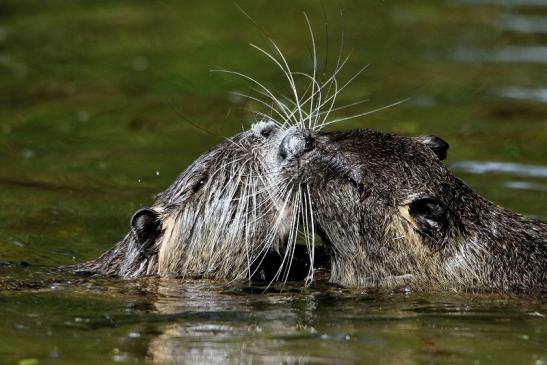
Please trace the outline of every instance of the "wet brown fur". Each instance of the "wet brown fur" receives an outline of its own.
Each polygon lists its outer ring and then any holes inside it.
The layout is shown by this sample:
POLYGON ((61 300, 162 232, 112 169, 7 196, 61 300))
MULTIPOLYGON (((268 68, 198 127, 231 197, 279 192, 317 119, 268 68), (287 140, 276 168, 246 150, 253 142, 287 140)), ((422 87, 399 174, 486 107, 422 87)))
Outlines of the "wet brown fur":
MULTIPOLYGON (((445 158, 447 145, 434 146, 436 139, 403 137, 370 130, 322 133, 295 127, 283 130, 270 126, 268 136, 259 139, 260 129, 243 133, 213 148, 197 160, 164 192, 158 196, 153 206, 159 226, 152 234, 153 239, 139 238, 134 229, 113 248, 95 260, 72 267, 75 271, 129 277, 152 275, 229 279, 248 276, 260 264, 269 265, 265 253, 278 252, 285 244, 290 225, 274 196, 282 181, 289 181, 288 190, 309 189, 312 205, 305 214, 313 214, 314 230, 323 238, 328 254, 331 282, 356 287, 391 287, 403 285, 421 290, 446 289, 461 291, 545 292, 547 279, 547 227, 545 223, 501 208, 476 194, 449 171, 439 158, 445 158), (259 174, 269 181, 257 183, 254 199, 261 200, 260 212, 239 203, 247 183, 233 181, 233 172, 245 169, 244 177, 259 174), (190 192, 195 182, 225 164, 233 164, 235 169, 225 170, 205 183, 201 191, 190 192), (261 160, 252 170, 238 162, 242 155, 261 160), (281 217, 280 224, 269 247, 264 251, 265 238, 272 232, 272 224, 281 217), (233 188, 228 196, 223 193, 226 186, 233 188), (229 203, 228 209, 219 204, 224 199, 229 203)), ((300 249, 290 256, 296 267, 306 265, 302 259, 310 251, 300 249)))
POLYGON ((447 152, 428 145, 432 139, 402 137, 371 130, 356 130, 347 132, 318 133, 310 131, 295 131, 313 140, 314 148, 286 163, 285 170, 288 174, 298 174, 300 184, 308 186, 311 192, 317 228, 331 252, 331 281, 348 286, 370 287, 398 285, 403 283, 409 287, 423 290, 446 289, 463 291, 547 292, 547 226, 544 222, 515 213, 500 207, 476 194, 460 180, 454 176, 440 160, 447 152))

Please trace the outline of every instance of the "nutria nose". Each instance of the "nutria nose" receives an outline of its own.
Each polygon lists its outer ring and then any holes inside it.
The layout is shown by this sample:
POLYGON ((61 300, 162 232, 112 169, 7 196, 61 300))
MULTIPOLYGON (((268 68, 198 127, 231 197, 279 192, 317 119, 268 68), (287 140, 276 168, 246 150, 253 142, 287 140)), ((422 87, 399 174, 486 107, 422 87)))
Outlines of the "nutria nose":
POLYGON ((301 157, 304 153, 313 149, 313 138, 307 132, 295 130, 291 131, 289 130, 282 140, 279 146, 278 154, 281 159, 294 158, 301 157))

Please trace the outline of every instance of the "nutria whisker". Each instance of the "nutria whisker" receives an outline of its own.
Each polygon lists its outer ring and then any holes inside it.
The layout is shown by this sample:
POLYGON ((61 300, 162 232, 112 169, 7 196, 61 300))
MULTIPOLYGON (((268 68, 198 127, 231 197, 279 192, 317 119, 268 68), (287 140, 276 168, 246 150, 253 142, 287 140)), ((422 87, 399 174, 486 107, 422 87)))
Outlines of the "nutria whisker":
MULTIPOLYGON (((330 105, 327 109, 321 123, 315 123, 312 129, 317 130, 321 130, 324 126, 324 124, 328 118, 334 106, 336 99, 341 92, 349 85, 362 73, 370 66, 368 64, 364 66, 344 83, 341 87, 338 87, 337 79, 333 79, 333 82, 335 89, 332 93, 332 95, 327 98, 324 103, 320 107, 320 111, 330 100, 330 105)), ((350 56, 349 54, 344 63, 339 67, 343 67, 346 61, 350 56)), ((319 122, 319 117, 318 119, 316 122, 319 122)))
MULTIPOLYGON (((272 227, 269 231, 265 239, 263 244, 261 243, 262 248, 256 256, 256 259, 251 262, 248 268, 250 271, 250 266, 254 264, 258 260, 259 260, 254 271, 251 273, 251 277, 254 276, 261 266, 263 262, 275 239, 277 233, 282 223, 283 217, 283 213, 288 204, 289 198, 292 192, 288 187, 290 183, 285 187, 286 193, 285 198, 282 200, 283 204, 272 227)), ((271 284, 275 279, 272 280, 271 284)))
MULTIPOLYGON (((291 193, 289 188, 293 180, 294 179, 290 179, 287 183, 283 189, 279 189, 274 193, 277 195, 271 195, 271 191, 268 191, 270 197, 270 201, 268 199, 269 207, 263 210, 262 214, 255 219, 256 220, 251 223, 255 223, 262 219, 267 215, 274 209, 278 208, 279 212, 283 212, 283 208, 279 208, 279 201, 284 201, 288 198, 286 194, 287 192, 291 193), (282 200, 281 197, 285 197, 282 200)), ((262 206, 257 207, 262 209, 262 206)), ((265 204, 264 202, 260 204, 265 204)))
POLYGON ((363 99, 358 101, 350 103, 324 111, 320 112, 319 115, 323 115, 334 111, 337 111, 349 108, 360 104, 365 103, 370 101, 370 99, 363 99))
MULTIPOLYGON (((270 98, 281 108, 280 110, 285 113, 290 112, 290 109, 277 98, 273 94, 268 88, 255 79, 249 76, 239 72, 235 71, 217 69, 215 70, 211 70, 211 72, 218 72, 230 74, 238 76, 251 82, 255 84, 261 88, 268 96, 270 98)), ((288 117, 288 114, 285 115, 288 117)))
POLYGON ((302 204, 302 194, 301 187, 299 186, 293 202, 294 207, 293 212, 293 220, 292 239, 289 239, 290 247, 286 249, 291 252, 289 256, 288 263, 285 270, 285 275, 283 279, 283 284, 287 281, 293 261, 295 249, 296 249, 297 240, 299 235, 300 215, 302 204))
MULTIPOLYGON (((313 58, 313 74, 311 78, 314 81, 310 84, 312 85, 312 90, 311 95, 313 95, 316 82, 317 68, 317 53, 314 35, 312 29, 311 24, 307 15, 306 12, 303 12, 308 27, 312 44, 313 58)), ((314 109, 313 98, 310 100, 309 125, 313 124, 311 118, 316 109, 314 109)), ((304 128, 304 122, 302 126, 304 128)), ((319 98, 321 95, 319 93, 319 98)), ((319 103, 320 105, 320 98, 319 103)))
MULTIPOLYGON (((265 186, 264 188, 249 195, 245 195, 238 198, 232 199, 229 201, 235 201, 247 199, 251 197, 254 197, 265 192, 268 193, 272 193, 270 192, 274 189, 273 185, 269 185, 271 186, 265 186)), ((290 179, 286 177, 278 181, 279 184, 281 184, 289 180, 290 179)), ((243 176, 250 177, 256 177, 260 179, 261 179, 261 176, 259 175, 254 176, 250 175, 245 175, 243 176)), ((275 200, 276 196, 270 194, 270 199, 275 200)), ((253 179, 253 184, 249 184, 252 186, 256 185, 254 180, 253 179)), ((242 186, 247 186, 247 183, 242 183, 242 186)), ((279 192, 276 191, 275 194, 279 195, 279 192)), ((266 202, 264 202, 260 204, 269 204, 266 202)), ((258 207, 261 208, 261 206, 258 207)))
POLYGON ((271 116, 261 112, 259 112, 252 110, 246 109, 266 118, 271 121, 275 123, 278 127, 282 128, 285 123, 287 122, 286 117, 281 114, 278 110, 268 103, 256 97, 246 94, 238 92, 232 91, 231 94, 242 97, 250 99, 259 103, 262 105, 266 106, 269 110, 275 113, 280 117, 283 119, 283 123, 280 122, 276 119, 271 116))
MULTIPOLYGON (((284 104, 287 109, 285 112, 291 114, 286 114, 286 117, 284 119, 284 125, 280 126, 281 129, 284 129, 286 125, 290 126, 299 123, 298 119, 292 120, 293 116, 295 115, 297 111, 296 102, 290 97, 280 92, 279 95, 278 100, 283 100, 294 106, 293 110, 284 104)), ((252 91, 272 101, 273 104, 277 104, 275 100, 273 100, 269 94, 263 91, 256 88, 251 88, 252 91)), ((301 112, 305 114, 305 111, 301 110, 301 112)))
POLYGON ((319 127, 319 129, 323 129, 325 126, 356 118, 361 117, 375 113, 401 104, 409 100, 410 100, 410 98, 406 98, 401 100, 400 100, 390 104, 365 112, 345 117, 340 118, 327 122, 322 123, 319 127))
POLYGON ((305 279, 305 285, 309 286, 313 280, 314 273, 315 249, 315 230, 313 216, 313 208, 310 191, 308 185, 306 185, 306 194, 304 194, 305 199, 307 204, 304 204, 303 220, 304 222, 304 235, 309 256, 310 267, 309 268, 308 274, 305 279))
POLYGON ((265 55, 270 59, 279 67, 286 77, 289 83, 291 90, 294 95, 294 100, 297 106, 296 110, 297 110, 299 114, 299 118, 300 122, 303 119, 302 114, 302 109, 300 105, 300 99, 298 95, 298 91, 296 87, 295 80, 292 76, 292 73, 288 64, 285 58, 280 50, 273 40, 270 39, 270 41, 277 51, 281 58, 285 66, 283 66, 275 57, 260 47, 255 45, 251 43, 250 46, 256 49, 265 55), (286 66, 287 70, 283 67, 286 66))
MULTIPOLYGON (((284 255, 281 263, 276 273, 270 282, 267 288, 275 281, 279 280, 284 268, 286 270, 285 264, 289 251, 291 251, 293 245, 295 244, 298 225, 298 221, 296 212, 298 212, 299 206, 299 195, 295 193, 292 204, 293 210, 292 221, 290 225, 290 228, 284 255)), ((293 261, 289 259, 289 266, 291 261, 293 261)), ((283 281, 286 282, 286 277, 283 281)))
POLYGON ((309 97, 301 103, 304 107, 309 101, 310 107, 310 111, 305 113, 305 118, 301 119, 299 125, 296 125, 300 128, 305 128, 305 120, 308 120, 308 125, 313 125, 313 117, 316 112, 313 105, 314 99, 318 98, 318 105, 322 104, 321 103, 321 88, 317 80, 312 76, 306 73, 302 72, 293 72, 294 75, 302 76, 310 80, 310 85, 305 91, 302 95, 302 99, 306 96, 307 90, 311 89, 311 93, 309 97), (315 91, 315 86, 317 86, 317 91, 315 91))

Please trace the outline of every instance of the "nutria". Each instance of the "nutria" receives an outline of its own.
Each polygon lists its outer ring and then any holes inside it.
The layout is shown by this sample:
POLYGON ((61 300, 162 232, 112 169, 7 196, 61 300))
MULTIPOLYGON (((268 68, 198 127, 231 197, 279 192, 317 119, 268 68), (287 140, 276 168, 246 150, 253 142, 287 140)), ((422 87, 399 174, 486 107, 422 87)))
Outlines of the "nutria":
POLYGON ((370 130, 325 133, 293 128, 286 132, 278 151, 281 170, 284 176, 298 177, 292 181, 298 188, 309 190, 316 230, 330 249, 331 269, 331 281, 348 286, 389 286, 402 284, 411 287, 430 290, 435 288, 461 290, 524 291, 547 292, 547 223, 499 207, 475 193, 459 179, 455 177, 441 161, 447 156, 448 144, 438 137, 430 136, 411 138, 370 130))
POLYGON ((68 268, 77 272, 132 278, 149 275, 195 277, 222 279, 250 278, 269 269, 267 277, 287 279, 293 257, 296 249, 295 225, 298 221, 286 200, 288 182, 277 179, 276 171, 278 146, 281 140, 283 128, 278 128, 274 122, 257 122, 248 130, 227 139, 201 156, 182 173, 171 186, 157 196, 152 206, 138 210, 132 217, 130 232, 114 247, 96 259, 68 268), (271 268, 272 261, 279 267, 271 268))

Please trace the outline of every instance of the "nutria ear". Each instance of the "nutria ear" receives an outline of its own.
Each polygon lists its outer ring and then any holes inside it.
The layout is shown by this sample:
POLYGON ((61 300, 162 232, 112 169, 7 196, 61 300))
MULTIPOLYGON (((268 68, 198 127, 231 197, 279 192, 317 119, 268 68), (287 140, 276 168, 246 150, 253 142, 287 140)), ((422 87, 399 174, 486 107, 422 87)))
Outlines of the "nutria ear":
POLYGON ((422 143, 428 147, 437 155, 440 160, 444 160, 447 156, 447 152, 449 148, 449 144, 441 138, 431 135, 416 137, 417 140, 422 143))
POLYGON ((428 238, 427 242, 438 247, 440 243, 442 243, 448 222, 447 219, 447 209, 444 203, 437 199, 428 195, 423 195, 412 200, 408 206, 408 213, 413 225, 420 233, 424 237, 428 238))
POLYGON ((131 222, 132 231, 138 241, 143 243, 148 240, 156 238, 160 231, 161 226, 159 216, 157 212, 152 209, 148 208, 143 208, 136 212, 133 216, 131 222))

